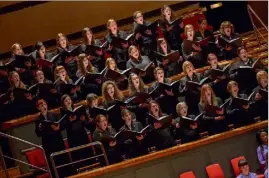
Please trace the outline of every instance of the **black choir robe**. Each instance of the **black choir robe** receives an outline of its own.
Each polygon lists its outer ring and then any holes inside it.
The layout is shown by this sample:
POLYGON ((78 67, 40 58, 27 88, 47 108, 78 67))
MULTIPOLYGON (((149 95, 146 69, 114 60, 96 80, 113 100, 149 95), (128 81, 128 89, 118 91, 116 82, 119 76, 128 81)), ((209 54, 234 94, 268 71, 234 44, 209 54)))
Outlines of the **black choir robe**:
MULTIPOLYGON (((105 65, 104 52, 103 50, 103 55, 101 56, 91 56, 92 59, 90 61, 92 64, 93 65, 100 71, 104 69, 105 65)), ((102 44, 101 40, 97 39, 95 39, 93 44, 91 45, 97 46, 101 46, 102 44)), ((85 44, 81 44, 81 52, 85 52, 87 45, 85 44)))
MULTIPOLYGON (((165 95, 160 97, 161 94, 163 94, 158 92, 160 91, 157 91, 154 93, 157 97, 158 103, 159 103, 161 108, 163 112, 170 114, 175 114, 176 112, 176 107, 177 101, 178 103, 176 96, 175 98, 176 94, 175 92, 174 96, 171 96, 164 94, 165 95)), ((152 90, 153 90, 159 86, 159 82, 156 81, 152 84, 151 89, 152 90)), ((172 83, 172 80, 168 78, 165 78, 163 83, 170 84, 172 83)))
MULTIPOLYGON (((140 141, 136 139, 130 139, 125 142, 122 146, 123 152, 124 152, 129 156, 127 157, 131 158, 143 155, 147 153, 147 147, 145 141, 144 142, 145 137, 144 135, 144 139, 140 140, 140 141)), ((140 122, 132 121, 131 127, 129 127, 125 124, 119 129, 122 130, 127 130, 139 132, 140 131, 143 129, 143 125, 140 122)))
MULTIPOLYGON (((145 55, 150 57, 151 59, 152 55, 152 51, 156 51, 157 47, 157 43, 156 39, 157 35, 157 32, 152 31, 152 35, 143 36, 143 34, 140 35, 142 35, 139 39, 135 40, 135 44, 139 45, 142 55, 145 55)), ((133 32, 135 32, 138 24, 135 21, 133 24, 133 32)), ((143 25, 149 25, 150 23, 151 22, 144 21, 143 25)))
POLYGON ((182 39, 180 35, 181 34, 184 32, 184 29, 180 27, 180 23, 176 24, 174 24, 172 29, 169 31, 166 30, 166 26, 170 24, 169 23, 166 19, 160 19, 159 24, 161 28, 165 38, 167 41, 172 50, 179 50, 181 53, 181 44, 183 40, 182 39))
MULTIPOLYGON (((82 145, 84 145, 90 143, 86 129, 85 130, 87 123, 88 125, 88 119, 86 115, 85 117, 85 121, 83 121, 77 116, 76 120, 72 121, 69 120, 70 115, 68 113, 70 112, 64 109, 62 107, 60 111, 61 113, 61 117, 62 117, 67 113, 68 115, 65 120, 64 125, 64 127, 66 131, 68 144, 70 148, 75 147, 82 145)), ((93 156, 93 151, 91 147, 88 147, 83 149, 72 152, 71 151, 71 156, 73 161, 84 159, 93 156)), ((88 160, 83 162, 81 162, 74 165, 77 167, 77 168, 92 164, 93 160, 88 160)))
POLYGON ((242 89, 242 93, 248 94, 247 95, 251 93, 254 88, 258 85, 256 79, 256 75, 255 71, 252 71, 245 76, 242 76, 238 74, 237 69, 241 66, 251 66, 256 60, 257 59, 249 58, 249 59, 246 63, 241 60, 238 61, 231 65, 230 72, 230 78, 233 80, 237 81, 239 85, 239 88, 242 89))
MULTIPOLYGON (((211 81, 209 81, 213 90, 216 95, 216 96, 220 97, 224 102, 229 96, 229 94, 227 90, 227 85, 229 81, 229 76, 228 74, 224 76, 226 77, 225 79, 221 80, 217 83, 213 83, 215 82, 211 79, 209 80, 211 81)), ((209 68, 209 69, 205 71, 203 75, 204 77, 208 77, 210 78, 212 67, 209 68)), ((223 69, 224 66, 217 65, 217 69, 223 69)))
MULTIPOLYGON (((199 101, 200 103, 200 90, 198 89, 194 89, 196 90, 188 90, 184 91, 185 101, 188 106, 188 110, 190 114, 194 115, 198 115, 199 114, 198 105, 199 101)), ((202 75, 198 73, 194 73, 193 76, 193 78, 191 79, 187 76, 183 77, 180 81, 179 92, 181 92, 184 88, 186 85, 186 83, 187 81, 200 82, 202 78, 202 75)))
MULTIPOLYGON (((249 111, 253 110, 251 108, 251 104, 253 103, 249 103, 250 107, 248 110, 245 109, 241 106, 236 105, 233 101, 233 97, 231 96, 224 102, 228 102, 229 99, 229 102, 226 108, 227 114, 228 124, 232 124, 236 127, 239 127, 253 123, 254 123, 253 114, 249 111)), ((238 97, 247 99, 248 96, 244 94, 238 94, 238 97)))
MULTIPOLYGON (((60 130, 56 131, 52 129, 50 125, 49 125, 44 121, 46 120, 54 122, 58 121, 60 119, 58 115, 52 112, 48 112, 47 114, 47 118, 46 118, 41 114, 40 114, 35 122, 35 129, 36 135, 42 139, 42 145, 45 151, 47 159, 53 175, 54 171, 53 167, 52 169, 52 164, 50 160, 50 156, 52 153, 62 151, 66 149, 65 146, 61 132, 62 128, 63 130, 63 126, 60 122, 60 130)), ((70 162, 70 160, 67 154, 65 154, 58 156, 54 157, 54 161, 56 166, 66 164, 70 162)), ((64 176, 68 176, 73 175, 74 171, 71 166, 70 166, 59 169, 58 173, 59 173, 60 177, 64 176)))
POLYGON ((113 147, 110 146, 108 142, 103 140, 102 137, 103 136, 107 135, 114 136, 116 133, 115 129, 109 126, 109 128, 108 128, 104 131, 98 128, 96 128, 93 134, 93 140, 96 141, 100 141, 103 145, 106 151, 108 158, 110 164, 116 163, 121 161, 122 160, 121 155, 119 148, 119 143, 115 143, 117 144, 113 147))
MULTIPOLYGON (((229 60, 234 58, 237 57, 237 47, 235 47, 225 43, 223 44, 219 43, 219 45, 221 49, 220 49, 222 52, 223 59, 229 60), (231 47, 231 50, 227 50, 228 47, 231 47)), ((239 37, 240 35, 236 33, 232 33, 234 34, 231 34, 231 37, 227 37, 227 36, 222 34, 221 36, 224 38, 229 39, 227 40, 231 40, 239 37)))
MULTIPOLYGON (((120 49, 121 48, 112 47, 112 50, 108 51, 109 52, 113 55, 112 56, 115 60, 117 64, 117 67, 122 70, 125 70, 126 68, 126 63, 128 59, 128 48, 120 49)), ((126 39, 128 35, 129 34, 123 31, 118 31, 117 36, 118 37, 124 39, 126 39)), ((107 43, 111 43, 113 36, 113 34, 109 32, 105 37, 105 39, 109 42, 107 43)))
POLYGON ((261 117, 261 120, 267 120, 268 118, 268 99, 266 98, 261 98, 260 100, 256 101, 255 98, 256 94, 260 92, 259 91, 260 89, 264 89, 264 90, 268 91, 268 87, 264 88, 262 88, 259 84, 257 87, 253 89, 254 95, 253 93, 252 101, 253 105, 252 106, 253 109, 252 109, 254 117, 261 117))
MULTIPOLYGON (((205 107, 207 107, 203 104, 199 103, 199 105, 198 105, 200 113, 205 112, 203 116, 202 119, 203 119, 203 123, 202 124, 204 129, 209 132, 210 135, 212 135, 223 132, 228 130, 227 119, 225 118, 222 120, 217 121, 216 122, 215 117, 219 116, 217 114, 212 116, 213 115, 208 115, 207 111, 206 113, 205 111, 205 107)), ((220 98, 217 97, 216 100, 216 105, 213 105, 219 107, 223 104, 223 103, 220 98)), ((225 111, 223 116, 225 117, 225 111)))
MULTIPOLYGON (((69 57, 70 59, 71 60, 67 61, 69 63, 66 63, 66 59, 61 56, 55 61, 56 66, 60 65, 64 66, 64 67, 66 70, 68 74, 72 79, 73 80, 77 79, 76 78, 76 74, 75 76, 77 69, 77 62, 76 62, 74 57, 69 57)), ((65 51, 65 49, 58 47, 57 50, 56 54, 54 55, 56 55, 65 51)), ((71 50, 75 48, 75 46, 69 45, 68 47, 67 45, 67 50, 71 50)))

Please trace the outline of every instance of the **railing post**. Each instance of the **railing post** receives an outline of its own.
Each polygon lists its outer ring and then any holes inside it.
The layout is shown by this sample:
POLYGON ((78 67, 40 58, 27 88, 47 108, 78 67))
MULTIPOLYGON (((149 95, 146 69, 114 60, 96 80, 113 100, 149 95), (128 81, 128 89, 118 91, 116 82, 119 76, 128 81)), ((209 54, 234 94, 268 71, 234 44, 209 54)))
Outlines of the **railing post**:
POLYGON ((249 6, 248 4, 247 9, 248 13, 251 21, 251 23, 253 27, 256 38, 257 42, 258 40, 259 47, 261 47, 261 44, 258 36, 257 29, 255 25, 250 11, 249 6))
POLYGON ((3 168, 5 172, 6 178, 10 178, 9 175, 6 165, 4 157, 1 146, 0 147, 0 154, 1 160, 3 167, 3 168))

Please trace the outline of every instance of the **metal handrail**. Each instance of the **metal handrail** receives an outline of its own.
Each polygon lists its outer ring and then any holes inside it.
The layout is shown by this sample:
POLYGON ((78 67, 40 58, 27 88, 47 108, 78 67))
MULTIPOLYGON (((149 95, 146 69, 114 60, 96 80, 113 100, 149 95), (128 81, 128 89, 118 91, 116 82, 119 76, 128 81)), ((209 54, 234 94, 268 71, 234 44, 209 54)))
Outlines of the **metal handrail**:
POLYGON ((50 159, 52 164, 52 166, 54 170, 56 178, 59 178, 59 175, 57 170, 60 168, 75 164, 81 162, 88 160, 93 159, 100 157, 104 157, 106 165, 109 165, 109 161, 108 160, 107 155, 104 148, 102 143, 98 141, 94 142, 91 142, 91 143, 79 146, 70 148, 68 149, 53 153, 50 155, 50 159), (70 153, 79 150, 89 147, 96 146, 94 145, 99 145, 101 149, 102 153, 88 158, 81 159, 76 161, 72 161, 69 163, 64 164, 56 166, 54 161, 53 157, 60 155, 70 153))
POLYGON ((259 21, 268 32, 268 28, 260 18, 252 8, 250 5, 247 5, 248 8, 259 21))
POLYGON ((251 13, 255 16, 265 29, 268 31, 268 28, 267 27, 259 17, 256 13, 251 7, 250 5, 247 5, 247 9, 251 22, 251 23, 253 27, 256 38, 257 42, 258 40, 259 47, 261 47, 261 43, 259 38, 259 34, 261 37, 267 44, 266 46, 268 46, 268 43, 266 40, 257 28, 255 24, 254 23, 251 13))
POLYGON ((50 177, 52 177, 48 162, 47 158, 46 157, 45 152, 42 146, 38 145, 35 144, 24 140, 10 135, 6 134, 2 132, 0 132, 0 137, 3 137, 9 139, 15 140, 32 146, 37 148, 41 149, 44 155, 45 161, 46 161, 46 165, 47 169, 44 169, 28 163, 18 159, 12 158, 3 154, 1 147, 0 148, 0 157, 3 167, 3 168, 5 172, 6 178, 10 178, 7 167, 6 168, 5 158, 8 159, 24 164, 30 166, 48 173, 50 177))

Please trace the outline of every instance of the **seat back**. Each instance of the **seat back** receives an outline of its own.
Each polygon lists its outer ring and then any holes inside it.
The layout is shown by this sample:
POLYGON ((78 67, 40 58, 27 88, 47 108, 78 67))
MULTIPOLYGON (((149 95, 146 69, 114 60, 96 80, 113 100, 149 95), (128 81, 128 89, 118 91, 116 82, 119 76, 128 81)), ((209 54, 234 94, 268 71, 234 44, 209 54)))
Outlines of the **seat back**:
POLYGON ((238 164, 239 160, 244 159, 246 158, 244 156, 240 156, 238 157, 237 157, 231 160, 231 165, 232 165, 235 176, 238 176, 241 172, 238 166, 238 164))
POLYGON ((206 169, 207 174, 209 178, 225 178, 223 171, 219 164, 214 164, 207 166, 206 169))
POLYGON ((28 149, 24 151, 22 151, 25 155, 27 159, 28 163, 29 163, 35 166, 40 167, 44 167, 42 168, 46 167, 46 162, 45 157, 42 150, 39 148, 30 148, 32 149, 28 149))
POLYGON ((193 172, 194 171, 190 171, 180 174, 179 178, 196 178, 193 172))

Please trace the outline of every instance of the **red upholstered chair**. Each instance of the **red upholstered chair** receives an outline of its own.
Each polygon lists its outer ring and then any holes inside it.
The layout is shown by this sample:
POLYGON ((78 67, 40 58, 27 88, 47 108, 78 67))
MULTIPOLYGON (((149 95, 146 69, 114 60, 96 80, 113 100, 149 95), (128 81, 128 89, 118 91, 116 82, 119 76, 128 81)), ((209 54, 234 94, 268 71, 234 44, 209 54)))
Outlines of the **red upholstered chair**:
POLYGON ((189 171, 184 173, 183 173, 179 175, 179 178, 196 178, 193 172, 194 171, 189 171))
POLYGON ((33 147, 33 148, 28 149, 26 150, 22 150, 22 153, 24 153, 27 159, 28 163, 29 163, 35 166, 44 168, 45 166, 46 168, 46 161, 43 153, 41 149, 33 147))
POLYGON ((238 157, 237 157, 231 160, 231 162, 234 172, 235 176, 238 176, 241 172, 238 166, 238 164, 239 160, 244 159, 246 158, 244 156, 240 156, 238 157))
MULTIPOLYGON (((22 150, 21 153, 25 155, 27 160, 29 164, 39 167, 47 169, 47 165, 46 162, 45 157, 42 150, 38 148, 34 147, 24 150, 22 150)), ((38 175, 35 177, 40 178, 49 178, 49 174, 34 168, 30 170, 30 171, 38 175)))
POLYGON ((210 165, 205 168, 208 176, 210 178, 225 178, 223 171, 219 164, 214 164, 210 165))

